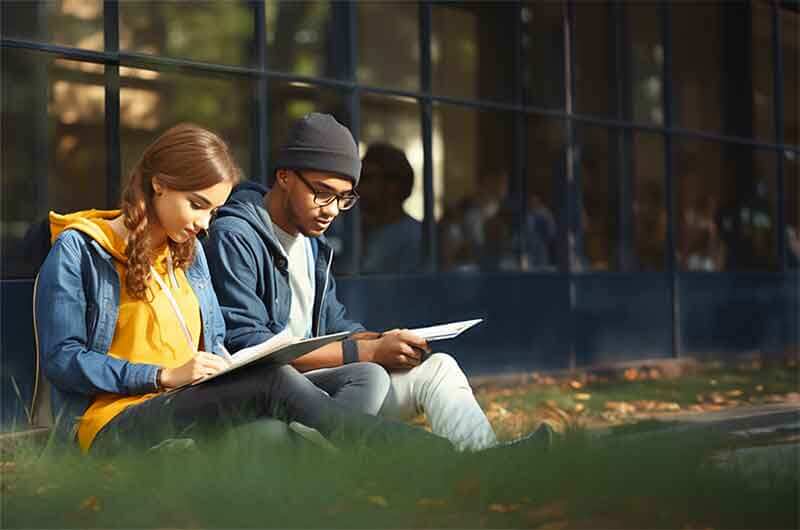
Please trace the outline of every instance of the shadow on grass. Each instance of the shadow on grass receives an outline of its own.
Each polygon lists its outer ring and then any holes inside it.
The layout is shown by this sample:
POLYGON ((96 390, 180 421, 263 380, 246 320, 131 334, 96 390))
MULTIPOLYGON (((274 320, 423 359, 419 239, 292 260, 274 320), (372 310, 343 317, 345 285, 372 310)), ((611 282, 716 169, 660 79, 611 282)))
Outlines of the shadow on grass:
POLYGON ((307 444, 267 444, 256 433, 246 432, 200 443, 194 451, 120 454, 113 458, 85 457, 59 447, 22 446, 14 453, 13 466, 3 465, 3 528, 154 528, 158 527, 247 528, 508 528, 548 526, 552 528, 788 528, 797 525, 797 474, 768 470, 766 480, 759 480, 735 466, 719 466, 712 456, 726 444, 720 437, 697 434, 666 434, 642 438, 625 432, 612 434, 601 441, 576 430, 550 451, 539 452, 520 447, 470 454, 447 452, 425 445, 406 444, 375 449, 349 448, 334 456, 307 444))

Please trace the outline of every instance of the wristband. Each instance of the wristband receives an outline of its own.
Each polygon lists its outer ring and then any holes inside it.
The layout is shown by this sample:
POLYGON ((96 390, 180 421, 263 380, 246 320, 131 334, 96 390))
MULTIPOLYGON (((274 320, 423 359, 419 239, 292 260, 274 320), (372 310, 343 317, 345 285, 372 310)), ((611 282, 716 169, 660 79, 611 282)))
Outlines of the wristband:
POLYGON ((163 368, 158 368, 156 372, 155 381, 156 391, 160 391, 164 390, 163 384, 161 379, 162 375, 163 368))
POLYGON ((358 346, 355 340, 349 339, 345 339, 342 343, 343 364, 348 364, 353 363, 359 361, 358 346))

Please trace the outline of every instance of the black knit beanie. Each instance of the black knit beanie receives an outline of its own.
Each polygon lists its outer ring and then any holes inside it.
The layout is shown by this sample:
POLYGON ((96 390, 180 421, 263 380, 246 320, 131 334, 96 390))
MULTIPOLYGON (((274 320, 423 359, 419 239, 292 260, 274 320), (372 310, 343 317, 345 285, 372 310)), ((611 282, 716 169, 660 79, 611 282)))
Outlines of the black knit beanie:
POLYGON ((360 177, 361 164, 356 143, 350 131, 329 114, 310 113, 295 122, 290 129, 287 141, 280 149, 274 168, 279 169, 302 169, 333 173, 348 178, 357 186, 360 177))

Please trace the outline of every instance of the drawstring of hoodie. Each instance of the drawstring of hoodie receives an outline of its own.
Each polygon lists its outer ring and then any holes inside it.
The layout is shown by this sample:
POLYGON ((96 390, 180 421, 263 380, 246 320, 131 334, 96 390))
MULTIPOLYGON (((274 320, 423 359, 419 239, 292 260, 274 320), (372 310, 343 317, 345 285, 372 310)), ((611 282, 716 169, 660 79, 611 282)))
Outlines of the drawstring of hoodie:
MULTIPOLYGON (((173 309, 186 338, 188 344, 191 352, 195 350, 195 346, 193 342, 192 337, 181 311, 175 299, 166 283, 151 264, 150 271, 154 278, 164 293, 173 309)), ((167 267, 169 280, 173 288, 178 289, 178 284, 174 271, 172 258, 170 249, 167 253, 167 267)))

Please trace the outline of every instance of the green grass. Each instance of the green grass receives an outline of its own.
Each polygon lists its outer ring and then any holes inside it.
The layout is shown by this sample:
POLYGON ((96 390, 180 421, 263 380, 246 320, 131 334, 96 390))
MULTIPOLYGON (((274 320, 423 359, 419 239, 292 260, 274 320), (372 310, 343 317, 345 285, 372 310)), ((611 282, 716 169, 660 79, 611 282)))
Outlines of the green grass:
POLYGON ((540 453, 520 448, 491 451, 483 454, 444 453, 429 447, 387 447, 380 450, 347 450, 335 456, 308 446, 265 445, 257 436, 246 432, 202 444, 197 451, 174 454, 124 454, 112 459, 83 456, 54 447, 20 446, 11 457, 16 469, 3 472, 2 528, 266 528, 534 528, 544 525, 554 528, 783 528, 797 526, 797 474, 771 470, 765 480, 757 480, 734 467, 713 466, 711 455, 720 449, 720 440, 691 437, 668 437, 642 444, 615 437, 598 444, 575 432, 550 452, 540 453))

